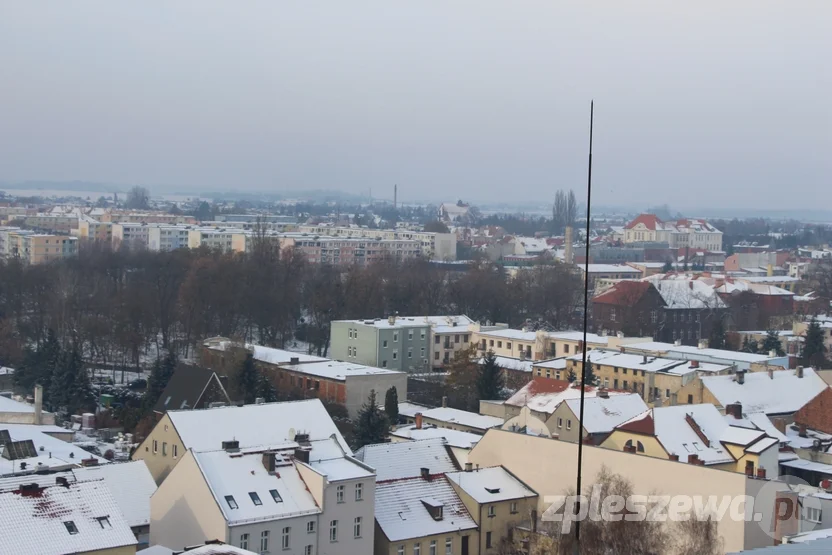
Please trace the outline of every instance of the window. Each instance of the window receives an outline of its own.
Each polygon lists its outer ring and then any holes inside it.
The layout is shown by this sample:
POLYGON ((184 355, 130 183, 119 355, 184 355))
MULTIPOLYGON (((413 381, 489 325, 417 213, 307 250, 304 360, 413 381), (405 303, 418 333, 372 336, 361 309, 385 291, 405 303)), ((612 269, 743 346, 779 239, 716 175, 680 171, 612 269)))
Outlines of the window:
POLYGON ((491 518, 496 516, 496 506, 492 505, 488 507, 488 517, 491 518))
POLYGON ((162 454, 163 456, 167 456, 167 442, 163 442, 162 445, 162 454))
POLYGON ((429 550, 429 555, 437 555, 437 544, 436 540, 432 540, 430 541, 429 550))
POLYGON ((103 516, 105 517, 96 517, 96 519, 103 530, 104 529, 111 529, 112 527, 108 516, 103 516))
POLYGON ((666 397, 669 398, 671 396, 670 389, 666 389, 665 394, 666 397))
POLYGON ((173 458, 177 458, 178 456, 178 446, 177 444, 173 444, 172 447, 173 458))
POLYGON ((463 335, 463 341, 464 343, 468 343, 469 341, 469 336, 470 335, 467 334, 463 335))
POLYGON ((397 358, 398 352, 394 350, 392 354, 392 356, 393 360, 397 360, 397 358))
POLYGON ((494 340, 489 340, 489 346, 493 347, 494 345, 494 340))
POLYGON ((420 352, 420 357, 423 358, 425 357, 425 347, 421 347, 420 352))
POLYGON ((279 503, 283 501, 279 493, 276 489, 272 489, 270 490, 269 490, 272 497, 275 503, 279 503))
POLYGON ((306 527, 307 533, 314 533, 315 531, 315 522, 314 520, 306 522, 308 523, 306 527))
POLYGON ((363 498, 363 484, 361 483, 356 483, 355 486, 355 501, 361 501, 363 498))
POLYGON ((567 430, 571 430, 571 426, 572 424, 571 419, 567 419, 566 424, 566 428, 567 430))
POLYGON ((497 343, 497 347, 500 348, 502 348, 502 341, 498 341, 497 343))
POLYGON ((618 389, 618 379, 614 379, 613 382, 614 383, 613 387, 614 389, 618 389))
POLYGON ((517 506, 517 502, 511 502, 510 507, 510 514, 516 514, 518 513, 517 506))
POLYGON ((158 452, 158 442, 157 440, 153 440, 153 452, 154 454, 158 452))
POLYGON ((434 351, 434 358, 435 360, 439 360, 440 356, 440 354, 437 350, 435 353, 434 351))
POLYGON ((249 495, 251 499, 255 506, 259 506, 263 504, 259 496, 256 492, 249 492, 249 495))
POLYGON ((446 549, 445 550, 446 555, 452 555, 453 551, 453 538, 446 538, 445 545, 446 549))
POLYGON ((361 536, 362 517, 356 517, 354 520, 354 538, 360 538, 361 536))
POLYGON ((486 531, 486 548, 491 548, 492 546, 492 532, 488 531, 487 533, 486 531))
POLYGON ((440 336, 436 335, 434 338, 435 345, 436 344, 440 344, 440 336))
POLYGON ((398 332, 394 332, 393 336, 393 340, 394 342, 398 342, 398 336, 399 338, 398 332))
POLYGON ((628 388, 628 382, 627 380, 623 380, 623 388, 626 389, 628 388))
MULTIPOLYGON (((513 349, 512 348, 512 344, 511 342, 507 342, 506 344, 506 348, 509 350, 513 349)), ((521 348, 520 346, 521 350, 522 350, 522 345, 521 348)))
POLYGON ((261 531, 260 542, 260 552, 263 553, 268 552, 269 538, 269 531, 261 531))
POLYGON ((248 549, 249 543, 249 533, 245 533, 240 535, 239 547, 242 549, 248 549))
POLYGON ((337 540, 337 531, 338 521, 333 519, 330 523, 330 524, 329 536, 330 542, 336 542, 337 540))
POLYGON ((642 453, 646 451, 645 450, 643 443, 639 441, 637 441, 637 451, 642 453))
POLYGON ((628 371, 627 368, 623 368, 622 370, 624 375, 625 374, 626 375, 628 371))
POLYGON ((290 548, 290 533, 291 527, 283 527, 281 535, 281 547, 285 550, 290 548))
POLYGON ((455 334, 454 339, 454 343, 459 343, 460 341, 460 336, 459 334, 455 334))
POLYGON ((570 346, 567 344, 565 344, 564 347, 564 353, 567 354, 570 352, 570 346))
POLYGON ((423 329, 420 334, 420 339, 423 340, 425 339, 426 335, 425 331, 423 329))
POLYGON ((387 366, 387 360, 383 360, 382 363, 382 368, 386 368, 387 366))
POLYGON ((237 509, 238 505, 233 496, 229 495, 225 496, 225 498, 227 503, 231 509, 237 509))
POLYGON ((405 553, 405 546, 403 545, 399 545, 397 549, 397 555, 404 555, 405 553))
POLYGON ((613 306, 611 309, 610 307, 610 321, 615 322, 616 320, 616 310, 613 306))
POLYGON ((658 319, 658 311, 656 310, 651 310, 650 316, 652 324, 653 323, 657 323, 658 319))
POLYGON ((691 394, 689 394, 687 400, 688 404, 693 404, 693 395, 691 394))
POLYGON ((562 422, 563 424, 562 418, 558 417, 557 422, 557 426, 558 428, 562 428, 562 422))
POLYGON ((416 543, 413 547, 413 555, 421 555, 421 547, 420 543, 416 543))
POLYGON ((313 547, 312 545, 306 545, 304 549, 304 555, 312 555, 312 551, 313 547))
POLYGON ((387 340, 383 340, 382 346, 384 347, 382 348, 387 348, 388 346, 388 342, 387 340))
POLYGON ((821 521, 822 512, 821 508, 815 507, 804 507, 804 519, 816 523, 820 523, 821 521))
POLYGON ((67 530, 70 535, 74 535, 78 534, 78 530, 74 522, 75 521, 66 521, 63 523, 67 530))
POLYGON ((412 359, 412 353, 413 349, 412 348, 408 348, 408 352, 407 355, 408 359, 412 359))
POLYGON ((338 503, 344 503, 344 499, 345 487, 344 485, 338 485, 336 491, 336 498, 338 503))
POLYGON ((413 340, 413 332, 414 331, 410 330, 408 332, 408 340, 411 341, 413 340))

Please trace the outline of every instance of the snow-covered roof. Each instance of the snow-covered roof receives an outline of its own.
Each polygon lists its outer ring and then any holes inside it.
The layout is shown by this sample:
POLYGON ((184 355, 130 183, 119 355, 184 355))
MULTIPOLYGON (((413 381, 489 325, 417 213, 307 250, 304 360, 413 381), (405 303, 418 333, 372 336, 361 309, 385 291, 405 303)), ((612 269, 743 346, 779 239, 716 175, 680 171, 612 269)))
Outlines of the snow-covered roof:
POLYGON ((437 316, 426 316, 398 317, 400 318, 411 319, 416 322, 420 321, 431 326, 433 332, 441 334, 448 333, 467 333, 467 326, 475 322, 472 319, 464 315, 441 315, 437 316))
POLYGON ((120 509, 128 525, 132 527, 150 525, 150 498, 157 488, 156 484, 144 460, 78 468, 72 471, 77 481, 82 482, 102 479, 107 486, 120 509))
MULTIPOLYGON (((531 373, 534 361, 527 359, 521 359, 513 357, 499 356, 495 356, 495 362, 499 368, 504 369, 524 372, 531 373)), ((484 357, 479 360, 479 364, 483 364, 485 360, 484 357)))
MULTIPOLYGON (((227 544, 207 544, 199 547, 188 548, 187 555, 256 555, 254 552, 227 544)), ((137 552, 137 555, 172 555, 181 551, 175 551, 164 546, 156 545, 137 552)))
POLYGON ((442 438, 446 440, 447 444, 452 447, 470 449, 484 436, 477 434, 429 425, 417 430, 415 424, 400 427, 395 430, 390 432, 390 435, 395 437, 412 440, 416 440, 442 438))
POLYGON ((762 412, 756 413, 744 414, 742 419, 736 419, 732 414, 727 414, 723 417, 729 425, 737 427, 752 428, 760 430, 764 432, 769 436, 776 439, 782 443, 788 443, 791 439, 775 427, 768 416, 762 412))
POLYGON ((405 417, 414 418, 416 413, 423 413, 432 407, 411 402, 399 402, 398 409, 399 415, 405 417))
MULTIPOLYGON (((785 289, 765 283, 752 282, 753 277, 746 277, 731 281, 727 281, 714 290, 720 293, 730 293, 749 291, 759 295, 792 296, 795 294, 785 289)), ((761 279, 765 276, 761 276, 756 279, 761 279)))
POLYGON ((566 369, 568 360, 564 357, 549 360, 541 361, 533 361, 533 368, 538 368, 558 370, 562 370, 566 369))
POLYGON ((576 264, 583 272, 586 268, 590 274, 597 273, 609 274, 613 273, 618 274, 630 274, 634 276, 640 275, 641 271, 628 265, 606 264, 594 264, 590 263, 587 269, 584 264, 576 264))
POLYGON ((221 407, 208 409, 167 412, 186 449, 205 450, 221 448, 222 441, 237 440, 241 448, 274 445, 294 440, 295 433, 308 433, 311 440, 328 438, 333 434, 347 453, 351 453, 348 445, 330 417, 320 400, 316 399, 298 401, 247 405, 241 407, 221 407))
POLYGON ((481 415, 476 413, 448 407, 437 407, 423 412, 423 418, 450 424, 456 424, 471 428, 475 428, 484 432, 488 429, 501 426, 504 422, 503 418, 485 415, 481 415))
POLYGON ((715 376, 702 377, 704 388, 709 390, 722 406, 738 402, 742 404, 744 410, 750 413, 763 412, 769 415, 778 414, 788 414, 796 412, 828 386, 811 368, 805 368, 803 378, 798 378, 794 370, 773 371, 770 378, 768 372, 745 372, 743 384, 737 383, 735 375, 715 376))
POLYGON ((239 454, 218 450, 192 453, 225 519, 230 526, 252 522, 270 520, 317 513, 321 511, 293 463, 277 454, 278 464, 273 475, 264 468, 262 453, 239 454))
POLYGON ((393 329, 419 327, 429 326, 422 317, 396 317, 394 322, 391 326, 389 319, 383 319, 363 320, 359 319, 351 320, 343 320, 338 322, 344 322, 359 325, 371 326, 380 329, 393 329))
POLYGON ((690 279, 652 279, 652 275, 649 279, 662 296, 668 309, 717 309, 726 307, 725 303, 716 292, 713 287, 702 281, 690 279))
POLYGON ((8 430, 11 439, 16 442, 31 440, 37 453, 37 457, 32 457, 10 460, 4 457, 0 457, 0 476, 16 473, 32 473, 39 469, 62 470, 72 468, 81 464, 82 459, 94 459, 100 464, 110 464, 107 460, 91 453, 78 446, 49 435, 49 433, 70 433, 67 429, 49 425, 37 425, 0 423, 0 430, 8 430))
POLYGON ((812 461, 798 458, 793 460, 785 461, 781 460, 779 464, 790 468, 815 472, 832 476, 832 464, 828 464, 820 462, 812 461))
POLYGON ((550 248, 545 238, 538 238, 517 236, 514 240, 516 243, 520 243, 527 252, 539 253, 547 250, 550 248))
POLYGON ((356 452, 355 457, 376 470, 377 482, 407 478, 419 476, 422 468, 427 468, 431 474, 436 474, 457 471, 458 467, 447 448, 447 442, 442 438, 366 445, 356 452))
POLYGON ((293 358, 297 358, 300 363, 323 362, 329 359, 308 354, 251 344, 245 346, 253 351, 253 355, 256 360, 266 363, 275 364, 282 364, 289 363, 293 358))
POLYGON ((4 396, 0 396, 0 413, 34 413, 35 411, 34 405, 19 401, 14 400, 4 396))
POLYGON ((296 365, 282 365, 281 367, 295 372, 336 381, 345 381, 347 377, 354 376, 363 376, 385 374, 403 374, 402 372, 354 363, 346 361, 336 361, 331 361, 304 363, 296 365))
POLYGON ((394 542, 414 538, 458 532, 464 530, 475 530, 477 526, 464 505, 445 476, 434 476, 429 480, 419 477, 376 484, 375 496, 375 516, 376 522, 389 541, 394 542), (442 518, 436 521, 429 511, 425 504, 432 505, 439 504, 442 508, 442 518))
POLYGON ((501 466, 482 468, 468 472, 456 472, 446 474, 447 478, 470 496, 479 504, 535 497, 537 493, 527 486, 501 466))
POLYGON ((515 340, 521 341, 534 342, 536 338, 536 332, 516 329, 501 329, 478 332, 480 336, 489 339, 494 338, 494 339, 515 340))
POLYGON ((62 555, 68 553, 83 553, 136 545, 137 541, 109 490, 103 481, 70 483, 66 486, 54 484, 54 476, 33 478, 32 482, 47 478, 50 486, 28 491, 15 490, 0 493, 0 535, 4 549, 16 552, 36 553, 40 555, 62 555))
POLYGON ((645 342, 623 345, 626 352, 650 352, 662 356, 666 353, 673 353, 687 357, 690 360, 697 360, 701 358, 721 359, 727 361, 734 361, 750 363, 763 363, 772 359, 767 355, 719 349, 705 348, 683 345, 676 345, 672 343, 656 342, 645 342))
MULTIPOLYGON (((579 387, 575 386, 564 380, 554 380, 546 378, 535 378, 508 399, 504 404, 519 407, 527 406, 530 410, 541 413, 552 414, 562 402, 580 397, 581 391, 579 387)), ((597 396, 596 387, 587 386, 585 392, 585 400, 597 396)), ((610 396, 625 395, 628 393, 609 391, 610 396)))
MULTIPOLYGON (((635 416, 649 409, 639 394, 631 394, 618 394, 610 395, 606 398, 597 396, 585 397, 584 408, 583 428, 590 434, 605 433, 611 432, 615 427, 635 416)), ((577 397, 564 401, 575 415, 580 415, 580 401, 577 397)))

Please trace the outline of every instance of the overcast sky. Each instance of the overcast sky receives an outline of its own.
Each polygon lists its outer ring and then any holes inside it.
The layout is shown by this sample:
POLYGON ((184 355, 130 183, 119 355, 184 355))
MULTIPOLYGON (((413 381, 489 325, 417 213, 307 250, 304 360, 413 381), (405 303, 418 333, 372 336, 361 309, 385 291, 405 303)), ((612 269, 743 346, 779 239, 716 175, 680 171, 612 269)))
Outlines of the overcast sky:
POLYGON ((556 189, 574 187, 581 197, 585 193, 589 100, 596 99, 594 189, 597 202, 643 205, 667 203, 678 209, 716 204, 760 208, 816 207, 820 198, 828 205, 832 180, 832 1, 775 1, 564 0, 250 1, 67 1, 3 0, 0 4, 0 180, 79 180, 149 185, 154 194, 168 190, 273 189, 331 188, 383 197, 398 183, 400 200, 538 201, 550 205, 556 189))

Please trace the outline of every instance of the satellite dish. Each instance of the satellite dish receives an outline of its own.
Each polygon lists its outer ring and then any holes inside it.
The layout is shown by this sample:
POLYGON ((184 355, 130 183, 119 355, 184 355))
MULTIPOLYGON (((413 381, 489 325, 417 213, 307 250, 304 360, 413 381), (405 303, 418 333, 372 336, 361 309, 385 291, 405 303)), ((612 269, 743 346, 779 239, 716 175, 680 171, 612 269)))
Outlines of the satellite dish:
POLYGON ((288 439, 293 441, 296 435, 296 433, 294 428, 290 427, 288 431, 288 439))

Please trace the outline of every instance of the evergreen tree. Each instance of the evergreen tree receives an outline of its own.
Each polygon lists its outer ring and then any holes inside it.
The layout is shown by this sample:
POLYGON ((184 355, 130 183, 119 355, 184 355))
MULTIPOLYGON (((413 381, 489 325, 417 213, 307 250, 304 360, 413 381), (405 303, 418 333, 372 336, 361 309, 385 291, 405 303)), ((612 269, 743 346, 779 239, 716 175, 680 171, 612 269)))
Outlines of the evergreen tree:
POLYGON ((490 350, 485 356, 483 362, 480 366, 476 383, 479 399, 484 400, 497 400, 501 398, 503 387, 504 389, 504 377, 502 371, 496 361, 496 355, 490 350))
POLYGON ((758 348, 756 340, 750 338, 749 336, 745 335, 742 343, 741 350, 742 352, 753 353, 757 353, 758 348))
POLYGON ((64 352, 60 360, 55 366, 50 384, 49 397, 49 405, 53 410, 64 409, 70 414, 75 414, 89 408, 93 405, 93 395, 88 374, 85 368, 78 347, 64 352))
POLYGON ((29 392, 37 384, 41 384, 44 388, 44 392, 47 398, 51 391, 50 385, 53 372, 61 357, 61 348, 54 330, 49 329, 45 340, 37 350, 26 349, 22 363, 13 376, 15 385, 29 392))
POLYGON ((356 449, 368 444, 380 443, 384 441, 385 436, 389 428, 388 420, 378 406, 376 394, 375 390, 371 390, 369 397, 360 410, 357 419, 354 430, 354 440, 356 449))
POLYGON ((804 366, 811 366, 817 368, 822 368, 826 366, 826 349, 824 343, 823 331, 818 322, 813 318, 809 324, 804 340, 803 350, 801 359, 804 366))
POLYGON ((398 409, 398 395, 396 387, 392 385, 387 391, 385 395, 385 412, 389 420, 391 425, 395 425, 398 421, 399 414, 398 409))
POLYGON ((567 374, 567 381, 570 383, 574 383, 572 382, 576 381, 577 377, 572 367, 571 369, 571 366, 567 374))
POLYGON ((152 369, 148 382, 147 390, 145 394, 144 403, 145 410, 151 410, 161 396, 164 390, 167 386, 175 370, 177 363, 176 355, 172 350, 163 358, 157 358, 152 369))
POLYGON ((599 381, 597 377, 594 373, 593 365, 590 360, 587 360, 586 366, 584 372, 584 384, 594 386, 598 385, 599 381))
POLYGON ((257 381, 257 390, 256 397, 263 398, 264 402, 269 403, 277 401, 277 392, 275 388, 268 378, 263 373, 259 373, 257 381))
POLYGON ((724 349, 726 345, 726 333, 723 320, 722 318, 717 318, 711 330, 708 347, 715 349, 724 349))
POLYGON ((670 260, 666 261, 662 269, 662 272, 665 273, 671 272, 673 270, 673 266, 671 262, 670 260))
POLYGON ((781 340, 777 331, 773 330, 769 330, 761 346, 761 351, 766 354, 772 351, 776 352, 777 356, 784 356, 785 354, 782 348, 781 340))
POLYGON ((259 395, 259 391, 263 385, 261 382, 260 375, 255 365, 252 353, 248 353, 243 361, 237 376, 237 382, 238 388, 243 398, 245 404, 253 404, 259 395))

